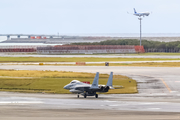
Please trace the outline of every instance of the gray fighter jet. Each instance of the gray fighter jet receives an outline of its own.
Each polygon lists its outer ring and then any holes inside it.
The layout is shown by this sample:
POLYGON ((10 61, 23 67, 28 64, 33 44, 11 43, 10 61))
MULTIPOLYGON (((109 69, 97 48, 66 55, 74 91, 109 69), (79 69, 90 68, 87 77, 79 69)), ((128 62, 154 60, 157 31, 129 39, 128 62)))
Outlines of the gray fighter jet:
POLYGON ((71 81, 68 85, 64 86, 64 89, 66 89, 73 93, 77 94, 78 99, 79 98, 79 94, 80 94, 86 98, 88 96, 96 96, 94 97, 98 98, 98 96, 97 92, 108 92, 110 88, 111 89, 114 89, 112 85, 113 77, 113 72, 111 72, 107 83, 106 85, 98 85, 99 81, 99 72, 97 72, 92 85, 81 82, 77 80, 75 80, 71 81))

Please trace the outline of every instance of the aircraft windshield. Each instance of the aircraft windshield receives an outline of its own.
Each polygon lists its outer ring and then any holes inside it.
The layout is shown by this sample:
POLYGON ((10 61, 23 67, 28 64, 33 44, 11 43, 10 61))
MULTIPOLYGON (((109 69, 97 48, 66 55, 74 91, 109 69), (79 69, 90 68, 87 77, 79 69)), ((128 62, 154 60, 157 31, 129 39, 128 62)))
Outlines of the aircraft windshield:
POLYGON ((71 82, 71 84, 79 82, 80 81, 74 80, 71 82))

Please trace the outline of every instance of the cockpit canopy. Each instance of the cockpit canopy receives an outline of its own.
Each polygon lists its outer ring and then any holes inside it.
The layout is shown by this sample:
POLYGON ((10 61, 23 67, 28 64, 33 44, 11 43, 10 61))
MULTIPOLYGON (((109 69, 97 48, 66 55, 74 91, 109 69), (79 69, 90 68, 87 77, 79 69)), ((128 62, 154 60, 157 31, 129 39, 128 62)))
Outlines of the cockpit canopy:
POLYGON ((69 83, 71 84, 75 84, 73 83, 81 82, 77 80, 74 80, 69 83))

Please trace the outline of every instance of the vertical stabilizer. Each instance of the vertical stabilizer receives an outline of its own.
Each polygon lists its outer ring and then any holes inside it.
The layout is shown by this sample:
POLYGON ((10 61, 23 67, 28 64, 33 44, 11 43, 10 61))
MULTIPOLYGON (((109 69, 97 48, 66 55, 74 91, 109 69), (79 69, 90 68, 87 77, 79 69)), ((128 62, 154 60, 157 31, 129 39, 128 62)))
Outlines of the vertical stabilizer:
POLYGON ((106 86, 111 86, 112 87, 113 76, 113 72, 111 72, 106 86))
POLYGON ((137 13, 134 7, 134 13, 136 14, 137 13))
POLYGON ((99 72, 97 72, 93 82, 90 88, 91 89, 99 89, 98 85, 99 81, 99 72))

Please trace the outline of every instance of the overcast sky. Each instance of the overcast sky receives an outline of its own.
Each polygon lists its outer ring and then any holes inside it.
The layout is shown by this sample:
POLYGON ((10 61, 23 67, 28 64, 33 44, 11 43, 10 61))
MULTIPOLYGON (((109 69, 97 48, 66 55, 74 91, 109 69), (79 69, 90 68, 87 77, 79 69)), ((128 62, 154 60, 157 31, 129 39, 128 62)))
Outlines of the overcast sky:
POLYGON ((0 16, 1 14, 0 23, 0 34, 5 33, 23 33, 32 34, 30 33, 39 34, 57 34, 58 32, 61 34, 79 34, 114 33, 139 33, 139 22, 138 17, 127 13, 127 11, 133 14, 133 8, 136 8, 137 12, 141 12, 146 11, 152 12, 149 17, 145 17, 142 22, 143 26, 143 33, 180 33, 180 0, 0 0, 0 16))

